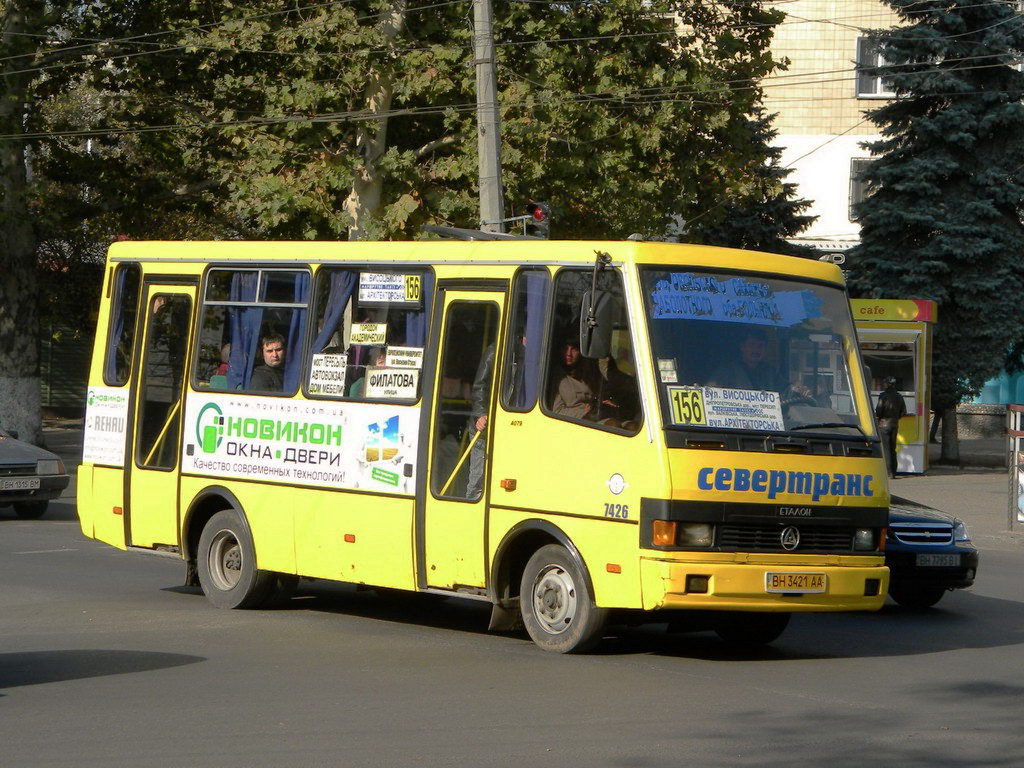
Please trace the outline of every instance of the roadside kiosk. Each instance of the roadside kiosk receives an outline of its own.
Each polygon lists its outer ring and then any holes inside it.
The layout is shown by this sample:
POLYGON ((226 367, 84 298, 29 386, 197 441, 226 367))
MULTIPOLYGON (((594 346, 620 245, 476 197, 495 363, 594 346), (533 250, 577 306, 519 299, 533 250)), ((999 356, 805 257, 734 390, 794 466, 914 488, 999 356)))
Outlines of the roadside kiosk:
POLYGON ((894 376, 898 389, 906 401, 908 415, 901 420, 898 435, 898 472, 923 473, 928 467, 927 445, 929 436, 932 346, 932 324, 938 320, 936 302, 926 300, 850 299, 863 362, 870 372, 869 386, 873 404, 877 402, 887 377, 894 376))

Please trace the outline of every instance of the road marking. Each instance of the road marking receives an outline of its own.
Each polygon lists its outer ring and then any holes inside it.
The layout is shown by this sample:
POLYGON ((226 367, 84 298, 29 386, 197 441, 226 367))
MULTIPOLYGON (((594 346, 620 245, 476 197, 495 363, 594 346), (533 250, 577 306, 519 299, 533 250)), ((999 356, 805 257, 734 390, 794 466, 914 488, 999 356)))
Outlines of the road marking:
POLYGON ((74 548, 69 548, 67 549, 55 549, 43 550, 27 551, 17 552, 11 553, 16 555, 37 554, 50 553, 67 552, 78 551, 74 548))

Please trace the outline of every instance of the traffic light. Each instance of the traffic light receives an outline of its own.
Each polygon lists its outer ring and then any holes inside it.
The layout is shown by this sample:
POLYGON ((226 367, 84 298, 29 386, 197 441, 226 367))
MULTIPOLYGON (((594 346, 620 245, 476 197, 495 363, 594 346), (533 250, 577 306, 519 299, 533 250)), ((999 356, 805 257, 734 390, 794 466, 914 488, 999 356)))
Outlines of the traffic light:
POLYGON ((525 228, 525 232, 527 235, 544 239, 549 239, 549 234, 551 213, 549 204, 543 202, 527 204, 527 213, 530 218, 526 219, 525 228))

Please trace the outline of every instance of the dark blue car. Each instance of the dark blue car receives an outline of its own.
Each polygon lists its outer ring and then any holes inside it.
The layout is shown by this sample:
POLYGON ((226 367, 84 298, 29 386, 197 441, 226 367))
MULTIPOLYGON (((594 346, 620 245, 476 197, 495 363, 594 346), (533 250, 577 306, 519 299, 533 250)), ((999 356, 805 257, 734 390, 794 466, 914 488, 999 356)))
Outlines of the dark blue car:
POLYGON ((900 497, 892 496, 885 554, 886 564, 890 569, 889 595, 901 606, 916 608, 927 608, 936 604, 948 590, 970 587, 974 583, 979 561, 978 552, 970 541, 970 535, 964 522, 948 514, 900 497))

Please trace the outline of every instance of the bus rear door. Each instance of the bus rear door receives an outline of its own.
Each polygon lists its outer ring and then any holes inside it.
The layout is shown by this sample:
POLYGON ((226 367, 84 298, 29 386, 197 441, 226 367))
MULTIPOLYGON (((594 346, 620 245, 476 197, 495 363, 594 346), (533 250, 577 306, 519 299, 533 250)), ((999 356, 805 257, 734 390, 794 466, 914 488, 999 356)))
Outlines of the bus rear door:
POLYGON ((190 336, 196 292, 195 285, 172 285, 146 284, 143 304, 145 333, 142 343, 142 356, 136 374, 132 465, 129 482, 129 502, 126 514, 126 540, 130 546, 179 545, 178 498, 179 463, 184 385, 189 360, 190 336))

